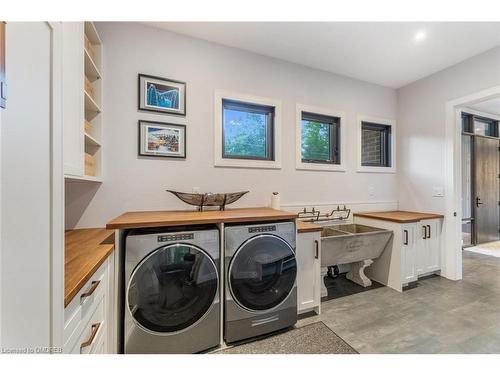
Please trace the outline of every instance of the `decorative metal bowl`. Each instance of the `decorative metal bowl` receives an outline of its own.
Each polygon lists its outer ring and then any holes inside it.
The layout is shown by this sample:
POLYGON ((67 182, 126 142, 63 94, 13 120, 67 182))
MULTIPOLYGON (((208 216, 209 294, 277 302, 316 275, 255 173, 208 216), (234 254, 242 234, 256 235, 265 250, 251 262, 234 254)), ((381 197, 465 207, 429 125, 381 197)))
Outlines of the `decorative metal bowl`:
POLYGON ((226 205, 236 202, 239 199, 249 191, 236 192, 232 193, 187 193, 174 191, 170 190, 165 190, 173 194, 182 201, 186 203, 191 205, 198 206, 198 211, 203 211, 203 206, 219 206, 220 211, 224 210, 226 205))

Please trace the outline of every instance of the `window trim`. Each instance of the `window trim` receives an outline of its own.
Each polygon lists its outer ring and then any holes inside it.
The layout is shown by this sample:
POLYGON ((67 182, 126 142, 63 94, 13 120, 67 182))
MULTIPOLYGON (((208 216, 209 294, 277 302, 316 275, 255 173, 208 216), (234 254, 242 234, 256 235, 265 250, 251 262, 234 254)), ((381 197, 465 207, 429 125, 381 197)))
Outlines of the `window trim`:
POLYGON ((347 154, 346 150, 347 142, 347 129, 346 112, 340 111, 297 103, 296 106, 296 170, 307 170, 326 171, 345 172, 347 163, 347 154), (322 116, 335 117, 340 119, 339 123, 340 149, 340 164, 335 164, 315 162, 302 162, 302 113, 304 112, 322 116))
POLYGON ((396 121, 391 119, 386 119, 363 115, 357 115, 357 172, 362 173, 396 173, 396 125, 396 121), (390 153, 391 165, 390 167, 376 166, 362 166, 362 126, 363 122, 390 126, 390 153))
POLYGON ((269 98, 255 96, 231 92, 223 90, 215 90, 214 97, 214 165, 218 167, 252 168, 275 169, 281 169, 281 101, 269 98), (262 106, 267 106, 274 107, 274 122, 272 142, 274 143, 274 160, 238 158, 237 157, 223 158, 223 106, 223 100, 242 102, 262 106))

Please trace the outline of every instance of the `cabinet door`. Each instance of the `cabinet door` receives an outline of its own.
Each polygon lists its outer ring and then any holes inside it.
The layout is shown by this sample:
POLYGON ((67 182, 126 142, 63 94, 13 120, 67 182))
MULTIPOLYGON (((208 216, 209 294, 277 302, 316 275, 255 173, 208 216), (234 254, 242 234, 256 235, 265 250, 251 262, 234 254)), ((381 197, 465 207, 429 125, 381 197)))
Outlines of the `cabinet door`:
POLYGON ((416 253, 417 275, 420 275, 426 273, 429 260, 428 259, 428 241, 427 236, 428 230, 424 223, 417 225, 418 231, 416 240, 418 244, 416 247, 416 253))
POLYGON ((410 224, 406 225, 403 225, 401 229, 402 241, 401 260, 402 282, 404 284, 417 280, 417 251, 418 247, 417 240, 417 224, 410 224))
POLYGON ((297 237, 297 247, 296 251, 297 265, 297 285, 298 307, 298 312, 300 313, 315 309, 319 314, 321 281, 320 268, 320 232, 313 232, 311 233, 299 233, 297 237))
POLYGON ((436 271, 440 269, 441 247, 441 230, 442 222, 439 218, 434 220, 425 220, 420 223, 427 228, 427 237, 424 241, 425 262, 424 269, 424 273, 436 271))
POLYGON ((62 88, 62 101, 64 170, 65 175, 83 176, 84 172, 84 99, 83 95, 84 75, 84 57, 83 52, 84 26, 83 22, 62 22, 62 29, 63 49, 62 79, 63 83, 62 88))

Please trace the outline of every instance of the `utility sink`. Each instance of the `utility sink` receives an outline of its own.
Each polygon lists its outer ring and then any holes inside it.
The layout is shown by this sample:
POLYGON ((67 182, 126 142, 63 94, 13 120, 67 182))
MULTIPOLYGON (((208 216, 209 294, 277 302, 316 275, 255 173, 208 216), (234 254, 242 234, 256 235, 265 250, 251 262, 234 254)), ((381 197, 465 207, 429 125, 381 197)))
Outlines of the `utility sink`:
POLYGON ((357 224, 327 225, 323 227, 321 234, 321 263, 322 267, 344 264, 351 264, 351 270, 347 275, 348 279, 365 287, 372 285, 371 281, 364 273, 364 269, 373 263, 373 259, 378 258, 382 253, 392 238, 393 232, 389 230, 357 224))

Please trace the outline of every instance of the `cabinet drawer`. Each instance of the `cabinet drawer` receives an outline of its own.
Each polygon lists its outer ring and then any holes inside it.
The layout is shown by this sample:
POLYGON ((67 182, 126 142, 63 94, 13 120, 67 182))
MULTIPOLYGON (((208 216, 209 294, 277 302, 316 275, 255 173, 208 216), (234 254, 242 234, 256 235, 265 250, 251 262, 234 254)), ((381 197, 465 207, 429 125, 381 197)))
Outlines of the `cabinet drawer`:
POLYGON ((106 260, 99 268, 73 299, 65 309, 64 314, 65 319, 64 332, 64 338, 65 348, 72 348, 72 342, 81 335, 84 325, 96 310, 99 304, 103 299, 107 290, 108 276, 108 260, 106 260))
POLYGON ((88 354, 96 352, 104 342, 106 329, 105 310, 105 299, 104 296, 99 302, 95 311, 85 324, 80 335, 74 344, 73 349, 69 352, 72 354, 88 354))

